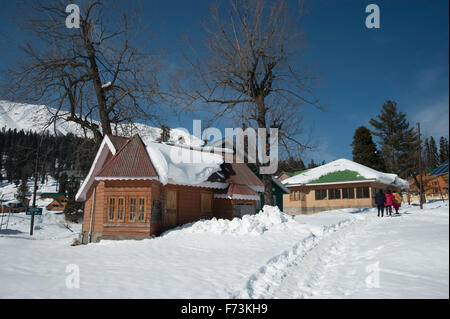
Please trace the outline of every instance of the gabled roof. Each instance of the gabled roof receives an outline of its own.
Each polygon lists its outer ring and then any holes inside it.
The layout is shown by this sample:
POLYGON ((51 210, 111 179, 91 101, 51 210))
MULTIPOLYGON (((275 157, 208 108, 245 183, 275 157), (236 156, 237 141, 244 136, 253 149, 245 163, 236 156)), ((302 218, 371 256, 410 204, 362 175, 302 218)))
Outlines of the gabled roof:
POLYGON ((225 182, 230 183, 244 185, 250 185, 259 191, 263 191, 264 185, 262 181, 257 177, 247 165, 246 163, 236 163, 236 156, 233 163, 231 163, 231 167, 235 174, 228 177, 227 181, 225 182))
POLYGON ((154 167, 148 156, 144 145, 139 135, 136 134, 127 140, 108 163, 96 174, 96 178, 107 177, 113 178, 124 177, 130 178, 137 177, 156 177, 158 176, 154 167))
POLYGON ((111 142, 114 146, 115 149, 118 150, 129 140, 129 138, 120 136, 108 135, 108 137, 111 142))
POLYGON ((88 174, 84 180, 77 193, 75 197, 76 201, 82 201, 86 200, 87 193, 90 188, 93 184, 95 175, 102 169, 105 163, 111 156, 116 154, 117 150, 118 150, 112 141, 111 138, 115 140, 116 146, 120 143, 119 139, 116 139, 113 136, 105 135, 95 157, 93 164, 92 164, 88 174))
POLYGON ((76 200, 86 200, 87 193, 93 184, 94 180, 102 180, 155 179, 164 184, 170 184, 225 189, 232 184, 242 186, 249 189, 251 193, 239 195, 253 197, 263 190, 263 184, 245 163, 236 163, 236 158, 228 150, 209 148, 204 149, 150 142, 146 146, 138 134, 130 138, 124 138, 112 136, 105 136, 88 175, 76 195, 76 200), (234 163, 224 163, 225 152, 232 156, 234 163))
POLYGON ((401 187, 402 188, 409 188, 409 183, 406 181, 400 178, 395 174, 380 172, 355 162, 345 159, 340 159, 329 163, 309 170, 284 180, 281 182, 287 186, 292 186, 316 184, 328 184, 350 182, 366 181, 368 180, 377 181, 383 184, 401 187))

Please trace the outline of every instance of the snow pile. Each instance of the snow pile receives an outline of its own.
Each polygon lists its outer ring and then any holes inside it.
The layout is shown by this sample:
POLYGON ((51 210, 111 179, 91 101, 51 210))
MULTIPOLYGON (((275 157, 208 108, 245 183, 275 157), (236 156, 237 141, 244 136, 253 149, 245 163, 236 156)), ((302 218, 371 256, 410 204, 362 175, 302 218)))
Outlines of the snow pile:
POLYGON ((346 159, 339 159, 330 163, 308 170, 308 171, 294 176, 283 181, 282 183, 291 185, 300 184, 307 184, 323 176, 333 172, 349 170, 358 172, 357 173, 361 176, 367 179, 372 179, 384 184, 398 186, 402 188, 409 188, 409 183, 405 180, 399 178, 396 174, 392 174, 380 172, 360 164, 346 159))
POLYGON ((265 205, 259 213, 255 215, 246 215, 241 218, 234 218, 233 220, 219 219, 213 218, 209 220, 203 220, 182 226, 173 230, 168 231, 166 236, 170 234, 173 235, 181 233, 179 232, 194 233, 209 233, 221 235, 225 234, 236 235, 261 235, 267 231, 275 227, 280 228, 286 227, 289 223, 295 223, 294 218, 280 211, 278 207, 265 205))
POLYGON ((203 152, 160 143, 148 143, 146 148, 153 165, 157 172, 161 183, 165 185, 169 182, 176 184, 192 185, 199 184, 206 181, 212 174, 220 170, 220 166, 223 162, 223 156, 216 154, 207 152, 203 152))

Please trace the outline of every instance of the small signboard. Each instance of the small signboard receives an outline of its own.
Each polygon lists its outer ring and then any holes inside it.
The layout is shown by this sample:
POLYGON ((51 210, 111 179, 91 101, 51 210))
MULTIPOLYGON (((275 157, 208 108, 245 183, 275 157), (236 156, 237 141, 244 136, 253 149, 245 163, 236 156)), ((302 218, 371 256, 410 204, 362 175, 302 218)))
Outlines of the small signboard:
POLYGON ((26 208, 26 215, 33 215, 34 212, 34 215, 42 215, 42 208, 39 208, 30 207, 26 208))

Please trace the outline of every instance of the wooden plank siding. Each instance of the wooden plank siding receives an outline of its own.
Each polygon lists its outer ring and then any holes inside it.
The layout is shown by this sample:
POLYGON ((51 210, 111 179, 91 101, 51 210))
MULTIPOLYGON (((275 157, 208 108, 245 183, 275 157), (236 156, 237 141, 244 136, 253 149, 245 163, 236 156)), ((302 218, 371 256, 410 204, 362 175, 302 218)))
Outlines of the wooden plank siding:
POLYGON ((152 185, 151 181, 139 180, 132 181, 117 180, 113 181, 105 181, 105 186, 103 192, 103 231, 102 237, 117 236, 150 236, 151 195, 152 185), (108 218, 108 201, 110 197, 124 198, 123 221, 117 221, 111 222, 108 218), (138 202, 141 197, 145 200, 144 211, 144 221, 142 222, 138 221, 138 209, 136 209, 136 216, 134 221, 130 221, 128 214, 130 205, 129 200, 131 198, 136 198, 138 202))
POLYGON ((177 185, 168 185, 164 186, 157 181, 153 180, 109 180, 105 181, 96 181, 86 197, 82 231, 87 237, 90 227, 94 186, 96 190, 92 232, 98 234, 100 238, 108 239, 144 238, 159 234, 164 230, 202 219, 220 218, 233 219, 233 204, 248 204, 253 205, 256 214, 256 201, 220 199, 214 198, 214 189, 208 188, 177 185), (144 222, 137 221, 138 210, 136 209, 135 221, 129 221, 130 198, 145 198, 145 215, 144 222), (117 199, 124 198, 123 220, 109 221, 109 198, 115 198, 115 214, 117 214, 117 199), (162 221, 150 221, 153 202, 157 200, 161 202, 162 221), (172 192, 176 193, 176 203, 167 208, 166 198, 172 192), (168 209, 176 209, 175 221, 167 221, 168 209))
POLYGON ((284 212, 292 214, 313 213, 328 210, 356 207, 354 208, 374 207, 374 192, 379 189, 389 189, 393 190, 397 188, 376 182, 360 183, 347 183, 327 185, 319 185, 297 186, 289 187, 291 194, 283 194, 283 202, 284 212), (329 189, 340 189, 340 199, 336 199, 316 200, 315 195, 315 190, 327 190, 329 189), (369 198, 357 198, 356 193, 356 187, 369 187, 369 198), (355 194, 354 198, 343 199, 342 190, 344 188, 354 188, 355 194), (292 200, 290 195, 297 191, 302 192, 302 199, 292 200))
POLYGON ((204 210, 202 212, 202 196, 208 196, 212 202, 213 198, 213 189, 208 188, 196 187, 191 187, 179 185, 168 185, 164 187, 166 195, 170 192, 177 192, 177 203, 176 211, 177 209, 176 223, 175 221, 176 226, 202 219, 208 219, 212 218, 212 209, 204 210))

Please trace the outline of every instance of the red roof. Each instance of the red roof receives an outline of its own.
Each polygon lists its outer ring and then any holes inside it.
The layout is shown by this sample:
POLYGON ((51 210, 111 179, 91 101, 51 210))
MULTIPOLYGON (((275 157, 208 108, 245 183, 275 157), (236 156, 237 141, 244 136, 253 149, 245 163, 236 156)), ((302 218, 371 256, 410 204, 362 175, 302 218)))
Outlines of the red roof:
POLYGON ((264 185, 263 183, 247 165, 246 163, 236 163, 236 158, 234 158, 234 162, 231 165, 235 175, 230 175, 226 181, 226 182, 232 184, 238 184, 245 185, 258 186, 263 187, 264 185))
POLYGON ((113 144, 116 149, 117 150, 118 150, 131 138, 125 137, 112 135, 108 135, 108 137, 113 144))
MULTIPOLYGON (((137 134, 127 140, 112 158, 96 176, 101 177, 156 177, 158 176, 154 167, 151 162, 141 138, 137 134)), ((115 142, 120 143, 124 141, 115 138, 115 142)))
POLYGON ((247 186, 243 185, 232 184, 228 187, 227 196, 233 197, 231 196, 233 195, 237 195, 258 196, 258 195, 255 191, 251 189, 247 186))

